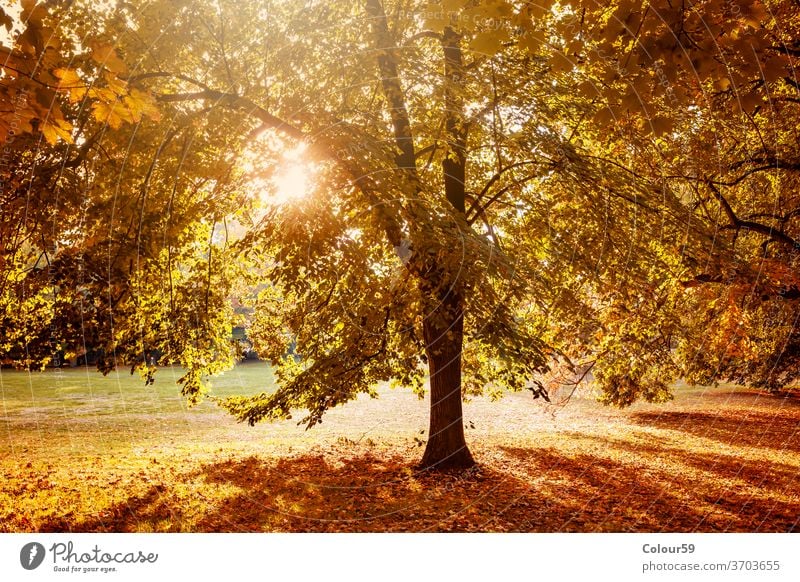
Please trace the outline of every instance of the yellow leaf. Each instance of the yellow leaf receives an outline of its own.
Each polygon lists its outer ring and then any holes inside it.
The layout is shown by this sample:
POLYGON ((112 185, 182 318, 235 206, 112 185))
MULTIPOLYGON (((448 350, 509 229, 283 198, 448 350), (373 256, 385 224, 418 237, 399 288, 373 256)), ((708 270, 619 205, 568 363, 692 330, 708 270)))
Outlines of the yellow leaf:
POLYGON ((75 70, 60 68, 54 71, 55 76, 59 78, 58 89, 67 93, 70 102, 74 103, 81 100, 87 92, 87 88, 75 70))
POLYGON ((58 89, 69 89, 77 85, 82 85, 82 82, 76 71, 72 69, 59 68, 54 71, 55 76, 59 79, 58 89))
POLYGON ((502 44, 508 37, 504 31, 500 30, 498 31, 485 31, 478 33, 470 43, 470 49, 478 53, 493 56, 502 48, 502 44))
POLYGON ((79 101, 86 95, 87 89, 84 87, 78 87, 76 88, 70 89, 68 97, 71 103, 75 103, 79 101))
POLYGON ((118 96, 114 91, 106 88, 101 88, 93 87, 88 90, 89 97, 93 99, 97 99, 106 103, 112 103, 116 101, 118 96))
POLYGON ((40 129, 47 142, 53 146, 58 140, 60 138, 69 143, 73 142, 72 136, 70 132, 72 125, 68 122, 64 120, 59 120, 54 123, 50 119, 40 125, 40 129))
POLYGON ((92 108, 93 114, 97 122, 106 123, 114 129, 118 129, 122 125, 123 119, 118 113, 119 108, 114 105, 101 101, 93 103, 92 108))
POLYGON ((635 90, 633 87, 629 92, 624 95, 621 101, 622 107, 631 111, 635 111, 641 108, 642 103, 642 99, 640 95, 635 90))
POLYGON ((93 43, 91 46, 91 57, 94 61, 103 66, 110 71, 114 73, 123 74, 127 72, 127 67, 124 62, 120 59, 115 49, 111 44, 103 43, 93 43))
POLYGON ((143 114, 154 121, 160 120, 161 114, 152 95, 146 92, 134 88, 125 99, 126 104, 140 119, 143 114))
POLYGON ((111 73, 107 72, 104 75, 107 84, 107 88, 111 90, 115 95, 120 96, 126 95, 128 92, 128 87, 127 82, 119 78, 115 75, 111 73))
POLYGON ((577 90, 581 95, 589 97, 596 97, 598 94, 598 89, 592 81, 586 80, 577 85, 577 90))

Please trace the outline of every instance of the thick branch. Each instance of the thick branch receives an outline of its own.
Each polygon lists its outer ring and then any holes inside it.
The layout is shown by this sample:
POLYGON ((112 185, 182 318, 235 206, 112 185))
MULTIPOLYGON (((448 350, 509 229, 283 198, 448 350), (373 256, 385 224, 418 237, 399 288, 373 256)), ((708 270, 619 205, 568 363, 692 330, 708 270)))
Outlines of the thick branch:
POLYGON ((244 97, 211 89, 205 89, 197 92, 170 94, 162 94, 157 98, 163 102, 177 102, 206 99, 215 101, 219 104, 233 108, 245 110, 249 114, 257 118, 265 125, 297 140, 305 140, 306 136, 303 131, 287 122, 270 113, 250 100, 244 97))
POLYGON ((393 49, 395 44, 389 31, 387 18, 381 0, 366 0, 366 12, 370 19, 376 48, 378 52, 377 59, 383 91, 388 104, 394 130, 395 142, 401 153, 396 157, 397 166, 416 174, 415 153, 410 121, 399 76, 396 56, 393 49))
POLYGON ((767 151, 760 155, 749 157, 748 159, 735 162, 730 165, 728 169, 736 170, 744 166, 753 164, 757 164, 760 166, 753 171, 761 170, 777 170, 782 169, 795 171, 800 170, 800 161, 796 160, 789 160, 781 158, 774 152, 767 151))
POLYGON ((465 212, 466 147, 468 130, 464 118, 464 100, 463 87, 465 80, 462 53, 460 45, 461 36, 448 26, 443 33, 442 44, 444 54, 445 76, 444 106, 446 139, 450 150, 443 160, 442 165, 446 197, 455 210, 461 213, 465 212))
POLYGON ((745 220, 739 219, 732 208, 730 204, 725 198, 713 182, 707 180, 707 185, 718 202, 730 222, 730 226, 736 230, 741 230, 746 229, 767 236, 772 240, 778 242, 788 245, 796 249, 800 249, 800 243, 785 233, 780 230, 767 225, 745 220))

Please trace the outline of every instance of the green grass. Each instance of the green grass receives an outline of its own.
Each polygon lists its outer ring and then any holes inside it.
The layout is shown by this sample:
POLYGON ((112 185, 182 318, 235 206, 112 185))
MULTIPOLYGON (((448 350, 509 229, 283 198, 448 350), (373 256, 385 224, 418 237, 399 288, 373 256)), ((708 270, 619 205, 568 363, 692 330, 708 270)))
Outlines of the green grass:
MULTIPOLYGON (((155 384, 147 386, 138 374, 131 374, 127 369, 117 370, 104 377, 92 368, 48 369, 41 372, 24 372, 0 370, 0 387, 4 410, 8 414, 35 412, 52 413, 52 409, 59 409, 68 414, 116 415, 135 410, 141 412, 175 412, 187 409, 175 383, 184 372, 178 368, 165 368, 157 371, 155 384)), ((213 393, 220 396, 275 390, 275 381, 270 368, 266 364, 248 363, 237 367, 215 378, 213 382, 213 393)))
MULTIPOLYGON (((165 368, 157 371, 155 384, 147 385, 138 374, 130 374, 130 370, 117 370, 106 376, 88 368, 68 368, 38 372, 0 371, 0 450, 41 448, 64 455, 89 449, 107 450, 114 447, 171 436, 179 436, 209 423, 229 420, 220 409, 207 400, 194 407, 189 407, 176 382, 184 372, 178 368, 165 368)), ((273 391, 276 387, 271 369, 263 363, 247 363, 214 378, 212 393, 219 396, 273 391)))

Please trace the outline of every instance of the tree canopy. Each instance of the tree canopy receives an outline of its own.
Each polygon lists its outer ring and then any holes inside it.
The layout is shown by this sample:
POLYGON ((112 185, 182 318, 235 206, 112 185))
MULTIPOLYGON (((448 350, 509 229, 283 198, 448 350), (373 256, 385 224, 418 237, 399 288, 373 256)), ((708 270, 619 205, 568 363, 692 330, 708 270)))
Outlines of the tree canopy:
POLYGON ((675 378, 704 383, 728 379, 780 390, 800 376, 798 149, 800 6, 791 0, 705 0, 692 3, 634 0, 365 0, 357 2, 310 0, 107 2, 25 0, 0 12, 7 34, 0 51, 2 219, 0 223, 0 359, 22 366, 40 367, 96 349, 101 371, 125 363, 151 381, 157 364, 183 365, 183 393, 193 402, 209 391, 206 378, 233 365, 238 355, 230 328, 244 324, 259 354, 273 364, 280 386, 277 392, 218 401, 241 420, 252 423, 302 413, 301 421, 313 427, 329 409, 388 382, 431 394, 431 422, 424 466, 470 466, 461 420, 461 397, 530 387, 539 396, 556 384, 592 378, 608 404, 667 400, 675 378), (234 304, 253 308, 247 317, 234 304))

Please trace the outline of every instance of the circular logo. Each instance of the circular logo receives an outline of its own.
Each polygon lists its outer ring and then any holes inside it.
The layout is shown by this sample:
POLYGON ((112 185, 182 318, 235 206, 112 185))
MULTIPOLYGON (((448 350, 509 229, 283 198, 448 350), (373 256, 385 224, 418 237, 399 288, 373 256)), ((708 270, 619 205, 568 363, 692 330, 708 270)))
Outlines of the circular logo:
POLYGON ((27 570, 33 570, 40 566, 45 557, 45 549, 43 545, 37 542, 31 542, 24 545, 20 552, 20 562, 23 568, 27 570))

